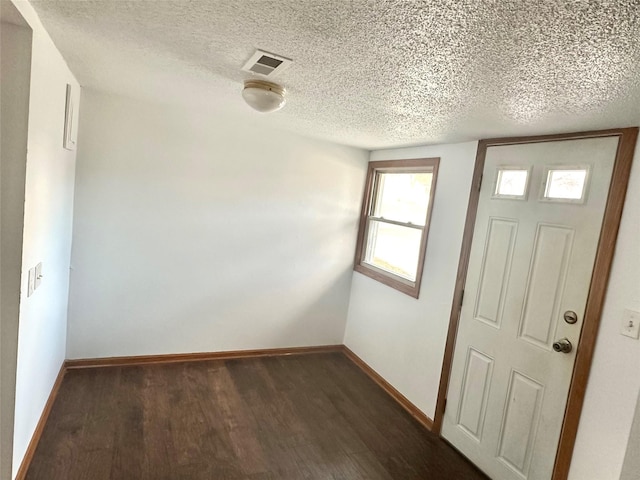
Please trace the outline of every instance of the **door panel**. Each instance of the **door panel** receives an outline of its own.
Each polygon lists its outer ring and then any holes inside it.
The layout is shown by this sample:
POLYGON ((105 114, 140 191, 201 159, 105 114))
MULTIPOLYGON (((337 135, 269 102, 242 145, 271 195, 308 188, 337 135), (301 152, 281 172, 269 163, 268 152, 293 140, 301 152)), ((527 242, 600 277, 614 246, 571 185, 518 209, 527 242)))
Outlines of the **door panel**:
POLYGON ((523 339, 550 351, 556 330, 557 322, 560 315, 560 301, 563 295, 570 255, 573 243, 574 229, 570 227, 544 224, 539 223, 534 242, 534 251, 529 276, 525 293, 525 300, 520 331, 520 335, 523 339))
POLYGON ((517 230, 517 222, 508 219, 490 218, 486 244, 481 268, 480 280, 474 318, 499 327, 501 319, 507 287, 507 281, 510 273, 514 246, 517 230))
POLYGON ((533 445, 535 438, 544 390, 544 386, 516 370, 512 370, 509 385, 505 413, 499 438, 498 459, 518 473, 525 475, 532 456, 533 445))
POLYGON ((457 423, 470 435, 479 441, 482 433, 488 395, 491 382, 493 363, 493 359, 476 350, 469 347, 466 367, 464 377, 459 411, 457 423))
POLYGON ((461 310, 442 431, 442 435, 494 479, 550 479, 553 467, 576 352, 558 353, 551 347, 556 340, 566 337, 575 347, 578 343, 618 141, 617 136, 516 145, 494 146, 487 148, 483 177, 465 287, 465 299, 461 310), (521 173, 516 184, 504 184, 510 178, 506 170, 527 172, 527 182, 523 184, 521 173), (574 325, 564 322, 563 315, 566 310, 575 311, 579 319, 574 325), (545 194, 574 197, 582 191, 575 178, 585 183, 583 198, 545 198, 545 194), (584 169, 587 173, 582 176, 562 173, 573 168, 584 169), (548 188, 549 171, 553 172, 554 188, 548 188))

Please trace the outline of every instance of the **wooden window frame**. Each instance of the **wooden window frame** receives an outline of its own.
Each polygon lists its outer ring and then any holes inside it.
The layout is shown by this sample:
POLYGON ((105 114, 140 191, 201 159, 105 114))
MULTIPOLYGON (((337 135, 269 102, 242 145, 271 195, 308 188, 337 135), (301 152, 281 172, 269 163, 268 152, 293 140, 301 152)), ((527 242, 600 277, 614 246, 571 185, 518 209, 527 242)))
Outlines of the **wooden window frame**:
MULTIPOLYGON (((360 218, 354 265, 354 270, 401 292, 418 299, 423 272, 427 243, 436 187, 438 170, 440 158, 421 158, 419 159, 389 160, 369 162, 360 218), (381 173, 432 173, 432 178, 429 201, 422 233, 415 281, 406 280, 400 276, 366 264, 363 259, 366 250, 365 243, 367 236, 367 227, 376 194, 376 174, 381 173)), ((409 226, 399 222, 386 222, 405 226, 409 226)))

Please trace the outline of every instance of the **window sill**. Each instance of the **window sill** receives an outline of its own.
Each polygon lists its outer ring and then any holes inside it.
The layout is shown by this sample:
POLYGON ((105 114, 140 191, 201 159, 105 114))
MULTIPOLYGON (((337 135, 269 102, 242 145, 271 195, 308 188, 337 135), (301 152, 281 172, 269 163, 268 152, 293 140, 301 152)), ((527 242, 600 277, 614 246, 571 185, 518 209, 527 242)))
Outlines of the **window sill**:
POLYGON ((354 271, 358 272, 390 287, 414 298, 418 299, 419 293, 420 285, 416 283, 410 284, 399 279, 400 277, 396 278, 390 274, 385 274, 361 264, 356 264, 354 267, 354 271))

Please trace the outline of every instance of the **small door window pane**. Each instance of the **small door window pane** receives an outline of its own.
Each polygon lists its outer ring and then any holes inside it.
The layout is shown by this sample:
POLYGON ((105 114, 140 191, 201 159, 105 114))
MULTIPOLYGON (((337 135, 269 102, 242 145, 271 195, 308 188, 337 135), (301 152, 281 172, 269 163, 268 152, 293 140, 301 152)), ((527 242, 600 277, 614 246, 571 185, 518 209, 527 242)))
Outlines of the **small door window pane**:
POLYGON ((568 168, 560 169, 549 169, 547 177, 544 198, 548 199, 567 200, 582 200, 584 193, 588 172, 587 168, 572 169, 568 168))
POLYGON ((502 168, 497 171, 498 172, 495 190, 494 193, 494 197, 517 198, 525 198, 529 173, 528 169, 502 168))
POLYGON ((378 193, 373 215, 391 220, 418 225, 424 225, 429 202, 433 173, 379 173, 377 179, 377 189, 378 193))

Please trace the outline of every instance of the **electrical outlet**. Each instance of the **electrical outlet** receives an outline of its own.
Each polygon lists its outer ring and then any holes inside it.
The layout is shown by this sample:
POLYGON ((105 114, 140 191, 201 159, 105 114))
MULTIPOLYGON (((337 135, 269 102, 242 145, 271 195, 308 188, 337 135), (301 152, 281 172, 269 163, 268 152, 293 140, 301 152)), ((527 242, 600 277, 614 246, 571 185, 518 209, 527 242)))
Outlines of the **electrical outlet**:
POLYGON ((640 327, 640 312, 625 309, 623 313, 623 317, 621 329, 621 334, 635 339, 639 339, 640 327))

